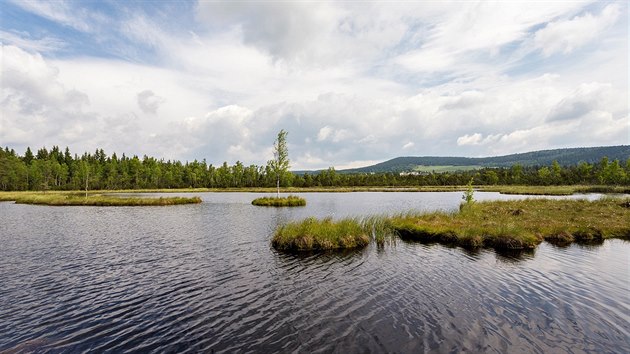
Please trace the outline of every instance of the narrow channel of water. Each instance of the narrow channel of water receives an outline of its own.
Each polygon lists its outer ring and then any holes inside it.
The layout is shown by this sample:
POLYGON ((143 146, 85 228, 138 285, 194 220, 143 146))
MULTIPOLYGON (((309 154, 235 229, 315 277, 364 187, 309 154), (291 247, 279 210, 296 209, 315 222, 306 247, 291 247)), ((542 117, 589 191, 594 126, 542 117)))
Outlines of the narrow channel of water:
MULTIPOLYGON (((356 216, 414 210, 456 209, 462 193, 307 193, 308 207, 275 209, 250 206, 257 193, 207 193, 202 204, 170 207, 51 207, 0 203, 0 349, 29 352, 134 351, 148 352, 253 351, 422 352, 582 352, 613 353, 630 352, 630 241, 610 240, 599 246, 573 245, 562 249, 543 242, 534 252, 499 253, 489 250, 471 252, 456 248, 399 241, 380 249, 374 246, 355 252, 293 255, 275 252, 269 245, 271 234, 279 223, 308 216, 356 216)), ((515 198, 494 193, 476 193, 477 199, 515 198)))

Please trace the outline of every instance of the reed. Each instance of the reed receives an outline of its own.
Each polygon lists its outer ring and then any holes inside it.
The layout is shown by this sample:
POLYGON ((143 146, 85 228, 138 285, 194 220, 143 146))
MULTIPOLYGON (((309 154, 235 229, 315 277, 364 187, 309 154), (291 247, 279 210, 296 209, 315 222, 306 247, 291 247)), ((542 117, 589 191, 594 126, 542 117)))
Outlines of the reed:
POLYGON ((302 206, 306 206, 306 199, 296 196, 290 195, 286 197, 265 197, 257 198, 252 201, 252 204, 258 206, 286 207, 302 206))

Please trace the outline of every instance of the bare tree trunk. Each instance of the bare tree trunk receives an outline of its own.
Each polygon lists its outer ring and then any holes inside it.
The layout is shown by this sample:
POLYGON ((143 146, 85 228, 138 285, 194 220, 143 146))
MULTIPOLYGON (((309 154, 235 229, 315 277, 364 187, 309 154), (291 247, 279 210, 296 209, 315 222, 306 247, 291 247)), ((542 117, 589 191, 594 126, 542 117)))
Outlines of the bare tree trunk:
POLYGON ((87 200, 88 192, 88 184, 89 174, 89 170, 86 171, 85 189, 85 197, 87 200))
POLYGON ((277 180, 277 198, 279 198, 279 195, 280 191, 279 192, 280 179, 278 175, 277 180))

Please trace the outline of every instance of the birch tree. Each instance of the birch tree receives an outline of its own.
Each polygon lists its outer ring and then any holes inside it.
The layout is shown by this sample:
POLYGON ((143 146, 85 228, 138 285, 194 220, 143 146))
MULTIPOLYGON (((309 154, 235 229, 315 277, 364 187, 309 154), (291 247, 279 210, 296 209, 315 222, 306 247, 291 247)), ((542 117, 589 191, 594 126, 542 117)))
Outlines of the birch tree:
POLYGON ((288 134, 283 128, 278 134, 277 138, 274 143, 274 159, 267 162, 276 178, 277 193, 277 197, 279 197, 280 189, 280 180, 282 176, 286 173, 290 167, 286 138, 288 134))

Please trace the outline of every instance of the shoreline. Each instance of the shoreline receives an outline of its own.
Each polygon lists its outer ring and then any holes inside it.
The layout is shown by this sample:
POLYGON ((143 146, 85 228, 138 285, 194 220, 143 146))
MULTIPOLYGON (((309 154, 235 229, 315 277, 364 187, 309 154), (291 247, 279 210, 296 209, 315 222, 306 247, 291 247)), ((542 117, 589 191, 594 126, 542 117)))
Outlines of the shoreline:
MULTIPOLYGON (((597 193, 608 194, 630 194, 630 186, 582 185, 538 186, 526 185, 473 185, 476 192, 497 192, 501 194, 564 196, 579 194, 597 193)), ((300 193, 341 193, 364 192, 462 192, 468 189, 468 185, 458 185, 454 186, 391 186, 387 187, 371 186, 339 187, 286 187, 281 190, 281 194, 300 193)), ((241 187, 237 188, 198 188, 154 189, 103 190, 88 191, 88 195, 95 194, 110 194, 127 193, 131 194, 140 193, 214 193, 276 193, 276 187, 241 187)), ((0 201, 12 200, 10 195, 29 194, 85 194, 82 190, 51 190, 47 191, 0 191, 0 201)))

